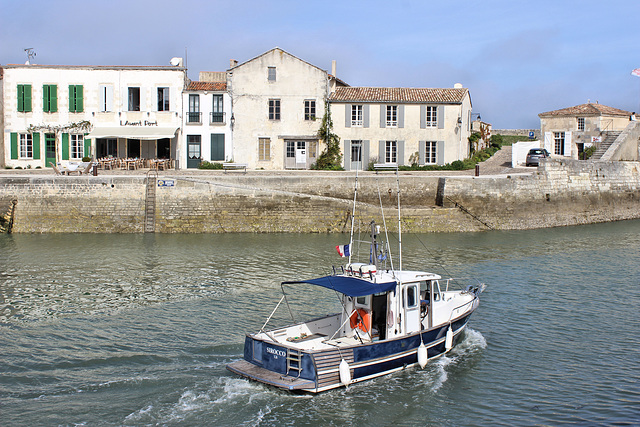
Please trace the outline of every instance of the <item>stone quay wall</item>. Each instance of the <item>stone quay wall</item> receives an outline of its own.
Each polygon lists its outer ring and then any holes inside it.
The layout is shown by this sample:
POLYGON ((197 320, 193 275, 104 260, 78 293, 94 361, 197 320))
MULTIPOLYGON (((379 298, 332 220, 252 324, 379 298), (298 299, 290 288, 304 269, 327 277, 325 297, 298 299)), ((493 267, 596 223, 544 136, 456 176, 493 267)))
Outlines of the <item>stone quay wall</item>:
MULTIPOLYGON (((479 231, 489 229, 530 229, 640 218, 640 162, 594 162, 545 160, 534 173, 493 176, 435 176, 420 172, 402 172, 400 177, 403 232, 479 231)), ((155 192, 155 233, 281 232, 349 232, 355 177, 353 173, 307 171, 281 174, 252 172, 245 175, 238 173, 181 174, 168 171, 159 178, 173 185, 159 186, 151 177, 155 192)), ((13 223, 13 233, 95 232, 104 233, 142 233, 145 229, 146 176, 68 176, 25 175, 0 177, 0 213, 4 213, 13 199, 17 201, 13 223)), ((357 223, 365 230, 371 218, 382 224, 379 206, 383 205, 387 226, 392 231, 397 229, 396 197, 397 185, 395 174, 388 172, 375 173, 365 172, 358 176, 358 194, 357 223)))

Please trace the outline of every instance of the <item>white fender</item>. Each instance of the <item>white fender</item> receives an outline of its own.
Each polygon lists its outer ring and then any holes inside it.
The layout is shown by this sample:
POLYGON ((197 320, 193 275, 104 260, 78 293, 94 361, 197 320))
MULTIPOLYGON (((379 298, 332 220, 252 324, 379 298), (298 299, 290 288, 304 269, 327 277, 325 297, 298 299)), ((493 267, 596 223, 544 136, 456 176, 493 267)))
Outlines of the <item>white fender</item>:
POLYGON ((428 359, 428 354, 427 349, 421 341, 419 348, 418 346, 417 355, 417 359, 419 364, 421 368, 423 368, 427 365, 428 359))
POLYGON ((451 350, 453 343, 453 333, 451 327, 450 325, 446 333, 445 342, 445 351, 447 351, 451 350))
POLYGON ((351 377, 349 364, 343 359, 342 359, 339 366, 339 373, 340 381, 343 385, 348 386, 351 382, 351 377))

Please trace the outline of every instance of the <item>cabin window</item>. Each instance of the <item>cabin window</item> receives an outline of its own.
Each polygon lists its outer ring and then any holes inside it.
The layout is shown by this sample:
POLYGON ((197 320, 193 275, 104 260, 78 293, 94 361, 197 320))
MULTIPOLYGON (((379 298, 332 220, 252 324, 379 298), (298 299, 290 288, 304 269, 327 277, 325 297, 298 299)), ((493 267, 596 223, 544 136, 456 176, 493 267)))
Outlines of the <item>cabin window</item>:
POLYGON ((368 297, 366 296, 361 296, 356 298, 356 305, 361 306, 368 306, 368 297))
POLYGON ((437 281, 433 281, 433 285, 434 301, 439 301, 440 299, 440 291, 439 282, 437 281))
POLYGON ((406 288, 406 304, 407 308, 415 308, 418 304, 418 295, 417 286, 415 285, 411 285, 406 288))

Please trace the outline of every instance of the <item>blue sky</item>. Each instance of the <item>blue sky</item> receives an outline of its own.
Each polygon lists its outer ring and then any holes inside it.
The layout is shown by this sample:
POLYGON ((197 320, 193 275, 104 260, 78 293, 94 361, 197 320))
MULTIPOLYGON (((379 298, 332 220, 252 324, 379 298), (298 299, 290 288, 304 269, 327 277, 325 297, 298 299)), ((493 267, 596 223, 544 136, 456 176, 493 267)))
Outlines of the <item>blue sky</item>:
POLYGON ((636 0, 580 1, 566 0, 540 1, 496 0, 474 1, 353 0, 297 1, 212 1, 122 0, 99 1, 58 0, 54 1, 0 0, 0 64, 25 63, 24 48, 33 47, 36 53, 35 63, 69 65, 166 65, 171 57, 187 55, 188 76, 197 81, 199 71, 225 71, 231 58, 244 62, 276 46, 330 72, 332 60, 337 60, 337 76, 352 86, 419 87, 450 87, 459 82, 470 90, 474 110, 496 128, 540 128, 538 113, 592 101, 627 110, 640 112, 640 78, 631 76, 630 71, 640 66, 640 3, 636 0))

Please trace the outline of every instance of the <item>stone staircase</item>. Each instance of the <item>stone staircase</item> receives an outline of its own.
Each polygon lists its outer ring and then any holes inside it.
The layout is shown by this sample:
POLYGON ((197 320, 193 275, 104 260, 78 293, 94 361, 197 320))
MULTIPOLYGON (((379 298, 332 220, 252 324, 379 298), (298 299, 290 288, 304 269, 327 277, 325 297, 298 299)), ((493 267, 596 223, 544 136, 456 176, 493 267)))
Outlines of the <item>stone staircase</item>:
POLYGON ((605 137, 596 150, 588 160, 600 160, 604 154, 613 143, 618 137, 622 133, 619 131, 611 131, 607 132, 604 132, 605 137))

